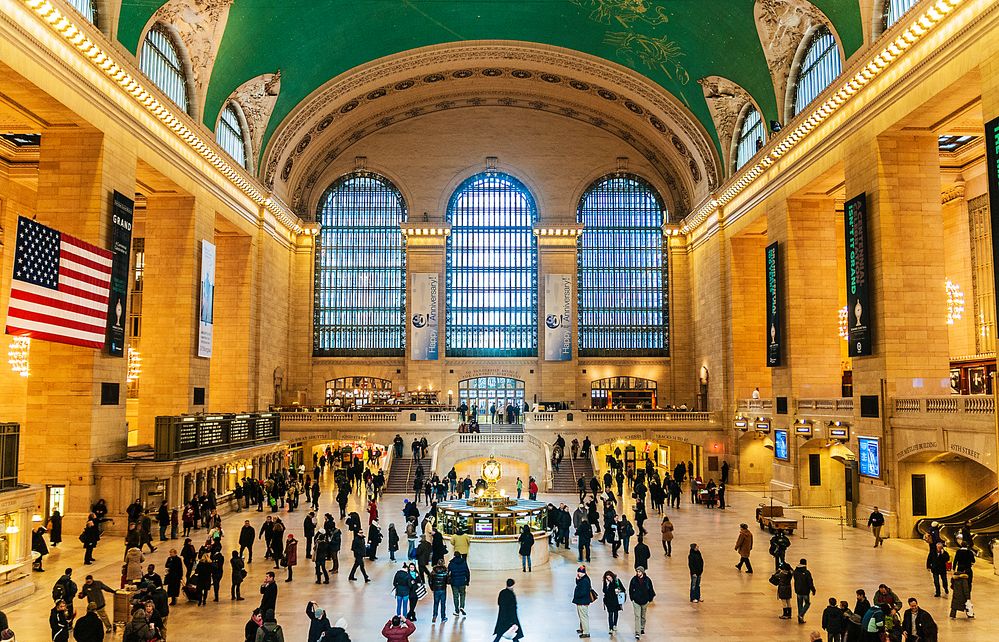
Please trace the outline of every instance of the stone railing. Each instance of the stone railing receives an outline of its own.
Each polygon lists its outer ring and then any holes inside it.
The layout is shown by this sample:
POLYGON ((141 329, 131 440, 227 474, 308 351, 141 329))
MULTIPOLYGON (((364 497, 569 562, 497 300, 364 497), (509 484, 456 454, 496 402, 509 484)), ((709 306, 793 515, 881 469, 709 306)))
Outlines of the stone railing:
POLYGON ((546 490, 550 490, 552 482, 551 457, 550 445, 531 434, 519 433, 508 434, 504 433, 456 433, 443 438, 432 446, 431 470, 444 475, 456 461, 473 456, 484 456, 492 452, 499 457, 507 456, 528 463, 532 474, 537 477, 546 490))
POLYGON ((962 395, 951 395, 953 396, 892 398, 892 407, 894 415, 939 414, 967 415, 978 416, 991 416, 995 414, 995 408, 994 397, 987 395, 966 396, 962 395))
POLYGON ((655 423, 678 422, 708 422, 713 419, 710 412, 679 411, 643 411, 641 412, 589 412, 583 413, 584 422, 588 424, 605 423, 655 423))
POLYGON ((528 413, 524 416, 527 420, 535 422, 552 422, 557 418, 557 413, 553 412, 535 412, 533 413, 528 413))
POLYGON ((802 414, 829 416, 852 415, 854 411, 854 401, 851 396, 850 398, 830 398, 808 399, 797 399, 795 405, 797 413, 802 414))
POLYGON ((741 399, 737 400, 737 412, 755 412, 772 413, 774 410, 774 399, 770 398, 750 399, 741 399))

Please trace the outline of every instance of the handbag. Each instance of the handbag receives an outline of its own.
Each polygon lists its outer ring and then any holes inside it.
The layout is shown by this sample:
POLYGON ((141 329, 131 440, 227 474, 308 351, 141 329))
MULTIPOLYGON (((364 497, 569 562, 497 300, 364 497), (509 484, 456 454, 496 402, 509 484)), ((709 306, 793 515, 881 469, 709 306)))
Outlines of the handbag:
POLYGON ((773 573, 775 574, 772 574, 768 581, 774 586, 778 586, 780 583, 777 573, 773 573))
POLYGON ((595 590, 591 589, 589 592, 590 604, 595 603, 598 599, 598 595, 595 590))
POLYGON ((626 596, 624 592, 620 590, 617 590, 616 593, 617 601, 619 605, 619 606, 623 606, 625 602, 626 596))
POLYGON ((520 628, 515 624, 514 624, 502 634, 502 639, 513 640, 520 628))
POLYGON ((417 600, 419 600, 426 596, 427 592, 427 588, 425 583, 419 582, 416 586, 416 594, 417 600))

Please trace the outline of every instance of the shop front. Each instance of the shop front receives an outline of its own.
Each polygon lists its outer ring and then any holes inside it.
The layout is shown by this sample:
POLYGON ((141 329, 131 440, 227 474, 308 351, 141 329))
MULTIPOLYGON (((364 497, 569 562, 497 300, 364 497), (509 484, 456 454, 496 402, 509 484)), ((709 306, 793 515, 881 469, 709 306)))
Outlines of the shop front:
POLYGON ((42 495, 42 490, 36 487, 20 486, 0 492, 0 606, 17 601, 33 593, 34 587, 31 577, 31 565, 32 561, 31 544, 32 529, 42 524, 42 515, 37 512, 42 495))

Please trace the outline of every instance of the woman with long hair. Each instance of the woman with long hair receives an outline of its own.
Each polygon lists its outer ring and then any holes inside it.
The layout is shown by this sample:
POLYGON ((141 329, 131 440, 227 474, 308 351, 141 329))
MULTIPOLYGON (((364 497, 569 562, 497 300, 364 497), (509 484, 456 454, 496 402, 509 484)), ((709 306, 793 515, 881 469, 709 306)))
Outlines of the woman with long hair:
POLYGON ((619 614, 622 609, 626 593, 625 588, 620 580, 611 570, 604 572, 602 584, 603 604, 608 616, 608 621, 609 633, 613 634, 617 628, 619 614))

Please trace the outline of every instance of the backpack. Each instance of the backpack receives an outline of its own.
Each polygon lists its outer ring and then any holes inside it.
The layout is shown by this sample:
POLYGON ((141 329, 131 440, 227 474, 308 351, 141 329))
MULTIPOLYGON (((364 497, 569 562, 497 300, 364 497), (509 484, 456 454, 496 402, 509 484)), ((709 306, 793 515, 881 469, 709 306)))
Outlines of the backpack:
POLYGON ((61 581, 57 581, 52 590, 52 597, 53 601, 57 601, 65 599, 66 589, 65 583, 61 581))
POLYGON ((279 638, 278 637, 278 628, 277 627, 269 630, 265 628, 263 630, 263 642, 277 642, 279 638))

